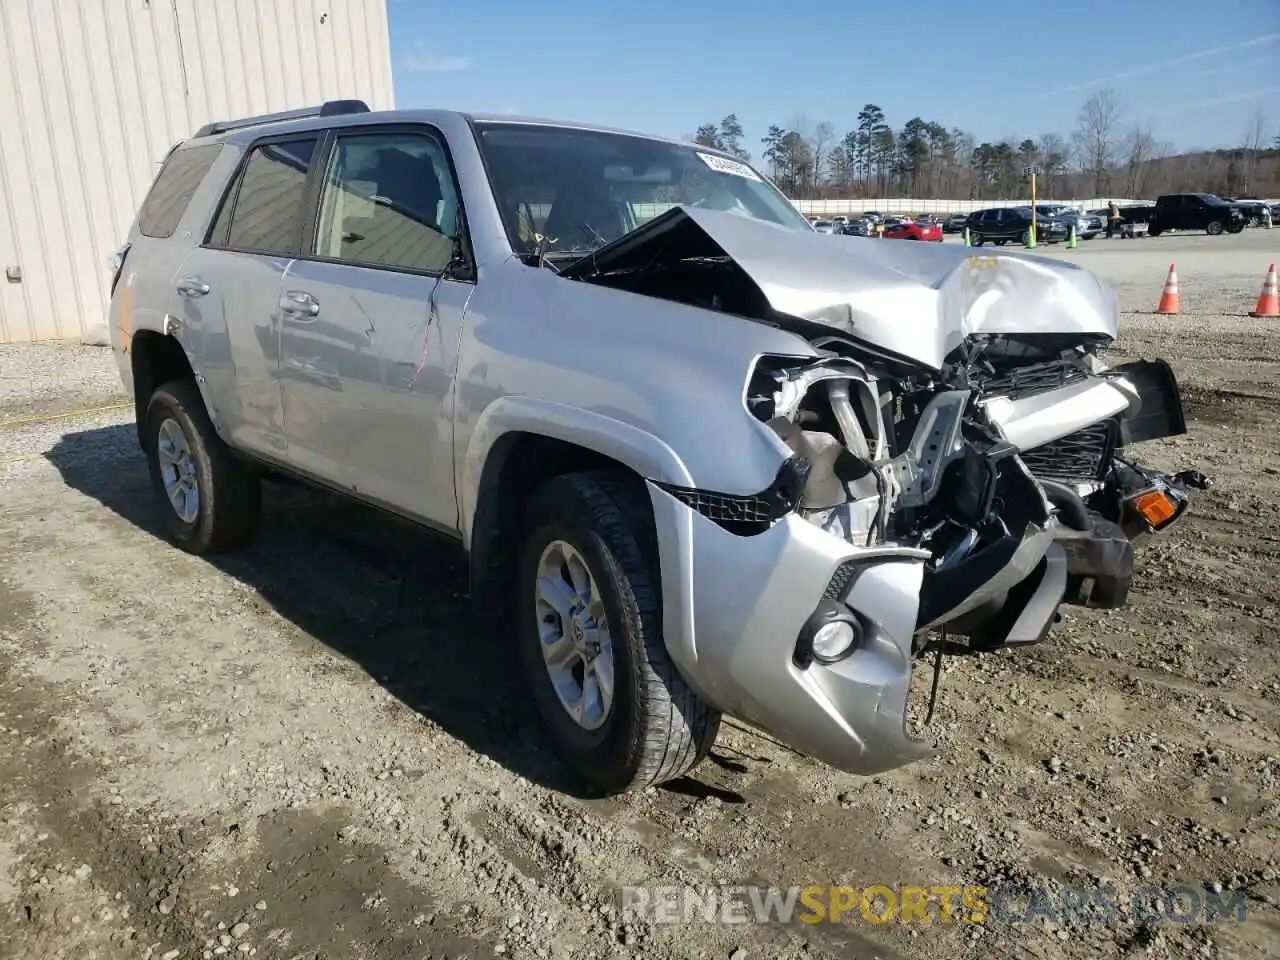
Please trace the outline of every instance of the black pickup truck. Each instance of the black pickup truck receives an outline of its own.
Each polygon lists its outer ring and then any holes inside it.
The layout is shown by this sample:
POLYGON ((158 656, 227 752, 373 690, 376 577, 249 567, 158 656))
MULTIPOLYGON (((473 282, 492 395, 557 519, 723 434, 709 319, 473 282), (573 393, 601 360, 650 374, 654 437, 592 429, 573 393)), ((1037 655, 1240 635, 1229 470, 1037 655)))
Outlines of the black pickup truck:
POLYGON ((1148 236, 1156 236, 1167 230, 1202 230, 1211 235, 1242 232, 1247 223, 1247 217, 1241 209, 1212 194, 1202 193, 1163 195, 1158 197, 1154 206, 1129 206, 1120 208, 1124 223, 1148 223, 1148 236))

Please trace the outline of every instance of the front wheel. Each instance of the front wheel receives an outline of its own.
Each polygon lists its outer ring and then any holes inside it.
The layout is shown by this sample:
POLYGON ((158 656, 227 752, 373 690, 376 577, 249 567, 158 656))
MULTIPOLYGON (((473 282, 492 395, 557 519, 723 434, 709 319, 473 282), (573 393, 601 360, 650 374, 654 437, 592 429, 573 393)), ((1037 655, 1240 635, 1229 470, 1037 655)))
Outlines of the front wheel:
POLYGON ((187 379, 163 384, 153 394, 146 409, 143 432, 153 488, 169 536, 180 548, 199 556, 237 548, 251 538, 260 517, 261 488, 259 479, 234 458, 214 429, 195 384, 187 379))
POLYGON ((514 601, 520 653, 536 704, 561 754, 587 784, 606 795, 633 791, 682 776, 704 758, 715 740, 721 716, 685 685, 666 649, 662 634, 659 569, 649 498, 636 479, 613 473, 587 472, 552 478, 532 498, 517 570, 514 601))
POLYGON ((1208 235, 1215 236, 1220 235, 1223 231, 1223 224, 1220 222, 1215 220, 1209 222, 1206 226, 1206 232, 1208 235))

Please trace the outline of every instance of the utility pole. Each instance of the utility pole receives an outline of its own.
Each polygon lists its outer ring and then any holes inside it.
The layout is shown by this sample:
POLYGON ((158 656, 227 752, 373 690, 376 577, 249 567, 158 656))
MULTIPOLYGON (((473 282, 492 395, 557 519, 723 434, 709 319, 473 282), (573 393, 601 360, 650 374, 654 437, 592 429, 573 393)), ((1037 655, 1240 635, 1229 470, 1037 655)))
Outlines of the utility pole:
POLYGON ((1026 244, 1027 248, 1035 248, 1037 243, 1036 182, 1036 177, 1043 172, 1041 166, 1033 164, 1023 167, 1023 174, 1030 177, 1031 211, 1031 221, 1029 229, 1029 242, 1026 244))

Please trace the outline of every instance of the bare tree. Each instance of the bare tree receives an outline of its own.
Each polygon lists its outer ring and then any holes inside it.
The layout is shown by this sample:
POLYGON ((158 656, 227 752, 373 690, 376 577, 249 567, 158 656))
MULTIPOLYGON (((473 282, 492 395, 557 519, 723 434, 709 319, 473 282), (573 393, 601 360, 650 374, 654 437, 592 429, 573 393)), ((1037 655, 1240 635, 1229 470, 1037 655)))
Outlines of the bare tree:
POLYGON ((1267 120, 1263 108, 1258 106, 1251 117, 1244 137, 1242 162, 1243 172, 1243 193, 1256 188, 1254 183, 1256 170, 1263 146, 1266 141, 1267 120))
POLYGON ((1092 177, 1095 195, 1102 196, 1109 192, 1111 170, 1114 165, 1120 118, 1122 112, 1113 90, 1105 89, 1091 96, 1081 108, 1074 137, 1076 148, 1082 171, 1092 177))
POLYGON ((817 187, 824 174, 829 152, 835 138, 834 126, 829 122, 823 121, 817 124, 814 130, 811 141, 812 146, 814 187, 817 187))
POLYGON ((1141 196, 1146 185, 1148 164, 1155 156, 1155 141, 1149 130, 1144 130, 1140 124, 1136 124, 1130 130, 1124 139, 1124 157, 1126 169, 1126 196, 1136 198, 1141 196))

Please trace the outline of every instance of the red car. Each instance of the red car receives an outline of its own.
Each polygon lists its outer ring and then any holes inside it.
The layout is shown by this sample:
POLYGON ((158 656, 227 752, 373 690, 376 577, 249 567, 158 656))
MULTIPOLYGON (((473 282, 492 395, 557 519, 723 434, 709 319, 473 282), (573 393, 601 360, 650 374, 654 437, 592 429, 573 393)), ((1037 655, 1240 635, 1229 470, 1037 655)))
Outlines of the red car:
POLYGON ((937 223, 923 222, 915 222, 907 220, 892 220, 885 223, 882 236, 887 239, 904 239, 943 242, 943 234, 941 226, 937 223))

